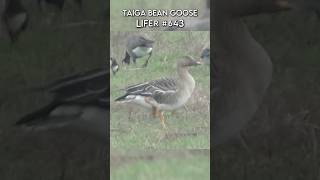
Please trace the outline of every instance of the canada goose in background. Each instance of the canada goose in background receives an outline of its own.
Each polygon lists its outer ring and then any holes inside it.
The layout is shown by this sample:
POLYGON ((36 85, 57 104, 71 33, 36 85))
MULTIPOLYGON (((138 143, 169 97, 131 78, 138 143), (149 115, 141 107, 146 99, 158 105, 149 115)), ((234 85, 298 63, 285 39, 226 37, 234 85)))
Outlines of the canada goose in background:
POLYGON ((163 111, 173 111, 179 108, 184 106, 191 96, 195 87, 195 82, 192 76, 188 71, 188 67, 198 65, 202 62, 194 60, 191 56, 186 56, 177 62, 177 78, 165 78, 159 79, 137 84, 123 88, 127 92, 122 96, 114 100, 116 101, 128 103, 133 103, 152 110, 153 117, 159 117, 162 124, 163 128, 166 128, 163 111))
POLYGON ((21 32, 26 29, 28 22, 28 14, 27 12, 21 3, 20 0, 9 0, 7 2, 5 10, 3 14, 4 17, 3 17, 9 36, 13 42, 14 41, 17 40, 18 37, 21 32))
POLYGON ((115 75, 118 70, 119 70, 119 66, 116 60, 116 59, 111 57, 110 60, 110 68, 112 71, 114 75, 115 75))
POLYGON ((149 55, 146 61, 143 66, 144 67, 148 66, 148 62, 152 54, 153 46, 154 41, 148 39, 142 36, 138 35, 132 35, 134 36, 130 36, 127 40, 127 43, 126 48, 125 57, 122 61, 122 63, 130 64, 130 60, 131 58, 133 62, 136 63, 136 59, 139 58, 149 55))
POLYGON ((200 58, 202 59, 204 63, 209 64, 210 64, 210 48, 205 48, 202 52, 200 58))
MULTIPOLYGON (((64 6, 65 2, 65 0, 38 0, 38 4, 40 9, 42 10, 43 8, 46 4, 50 4, 56 7, 60 10, 62 10, 64 6)), ((77 3, 80 8, 82 7, 82 0, 75 0, 73 1, 77 3)))
POLYGON ((285 10, 298 9, 308 6, 310 2, 317 2, 318 8, 320 2, 311 0, 292 1, 288 0, 243 0, 239 1, 229 0, 214 0, 213 13, 214 37, 215 56, 213 64, 218 74, 215 75, 213 86, 218 89, 213 95, 213 134, 213 145, 217 145, 227 141, 234 137, 236 137, 245 126, 252 118, 258 108, 267 89, 271 81, 272 75, 272 63, 268 54, 265 50, 251 35, 246 25, 241 18, 245 16, 263 13, 267 13, 285 10))
POLYGON ((46 130, 64 127, 72 127, 78 130, 88 132, 94 135, 100 139, 106 142, 107 122, 109 114, 108 109, 109 103, 107 79, 108 71, 107 69, 96 69, 85 73, 77 74, 60 79, 44 87, 36 88, 36 90, 46 90, 46 92, 53 94, 53 100, 52 102, 33 112, 22 117, 15 125, 23 127, 28 130, 46 130))

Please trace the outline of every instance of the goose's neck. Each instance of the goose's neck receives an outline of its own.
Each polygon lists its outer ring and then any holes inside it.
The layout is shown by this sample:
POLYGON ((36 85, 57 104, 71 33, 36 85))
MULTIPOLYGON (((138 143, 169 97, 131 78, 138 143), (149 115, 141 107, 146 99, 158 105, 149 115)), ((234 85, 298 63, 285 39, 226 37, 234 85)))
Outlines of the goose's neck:
POLYGON ((192 88, 190 87, 194 88, 195 84, 195 82, 191 74, 189 73, 188 68, 184 67, 179 67, 177 68, 178 78, 178 85, 185 87, 187 87, 185 86, 192 88))

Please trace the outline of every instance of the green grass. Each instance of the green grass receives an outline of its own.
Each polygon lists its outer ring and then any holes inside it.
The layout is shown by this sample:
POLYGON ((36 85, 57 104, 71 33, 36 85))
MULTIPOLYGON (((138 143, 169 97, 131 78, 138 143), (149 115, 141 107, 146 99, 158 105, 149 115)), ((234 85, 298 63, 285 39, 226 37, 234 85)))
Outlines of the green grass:
MULTIPOLYGON (((129 120, 129 109, 127 104, 120 104, 113 101, 116 97, 121 96, 123 92, 118 90, 128 85, 167 76, 174 76, 176 71, 175 66, 176 62, 181 56, 188 55, 198 58, 205 41, 209 41, 209 36, 208 32, 165 32, 150 32, 147 35, 156 42, 149 66, 144 69, 140 68, 143 63, 145 58, 137 59, 138 63, 136 67, 133 65, 126 67, 121 67, 120 71, 114 76, 111 76, 111 118, 110 122, 111 130, 111 147, 114 148, 169 149, 202 149, 209 148, 209 131, 210 124, 209 119, 210 79, 210 72, 209 67, 205 65, 191 68, 190 71, 196 82, 196 87, 193 95, 186 105, 188 110, 182 108, 174 114, 167 112, 165 114, 168 130, 163 130, 159 119, 151 117, 150 112, 138 107, 133 107, 131 115, 129 120), (187 44, 190 40, 193 44, 187 44)), ((120 59, 123 48, 124 44, 119 43, 112 48, 111 52, 120 59)), ((119 32, 111 35, 111 43, 126 36, 119 32)))
POLYGON ((196 180, 194 179, 209 180, 210 178, 210 160, 208 156, 202 155, 194 155, 187 157, 165 157, 160 159, 150 160, 145 160, 141 159, 121 166, 116 168, 111 171, 111 180, 151 180, 149 179, 158 180, 196 180))

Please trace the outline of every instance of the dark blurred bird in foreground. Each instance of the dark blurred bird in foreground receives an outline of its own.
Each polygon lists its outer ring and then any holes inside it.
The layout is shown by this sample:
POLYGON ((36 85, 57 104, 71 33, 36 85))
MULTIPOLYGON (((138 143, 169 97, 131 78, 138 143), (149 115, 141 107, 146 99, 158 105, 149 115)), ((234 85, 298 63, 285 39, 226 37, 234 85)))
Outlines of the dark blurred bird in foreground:
POLYGON ((45 105, 41 108, 22 117, 16 124, 17 126, 24 127, 25 129, 34 131, 55 129, 65 127, 70 127, 77 130, 88 132, 105 141, 106 141, 107 126, 107 122, 109 115, 108 106, 109 108, 108 85, 107 80, 108 70, 104 68, 105 69, 96 69, 83 73, 77 74, 59 79, 44 87, 36 88, 36 90, 43 90, 53 95, 53 101, 45 105))
POLYGON ((152 54, 153 46, 154 41, 148 39, 142 36, 138 35, 132 35, 134 36, 130 36, 127 40, 126 50, 125 53, 125 57, 122 61, 122 63, 130 64, 130 60, 131 58, 133 62, 136 63, 136 59, 139 58, 149 55, 146 61, 143 66, 144 67, 148 66, 148 62, 152 54))
POLYGON ((119 68, 119 66, 116 60, 116 59, 111 57, 110 60, 110 68, 115 76, 116 72, 118 72, 119 68))
POLYGON ((26 10, 21 3, 20 0, 8 0, 10 1, 2 2, 6 5, 4 10, 2 13, 1 17, 3 22, 0 26, 2 25, 6 28, 10 38, 13 42, 17 40, 20 33, 25 30, 28 24, 28 14, 26 10))
POLYGON ((213 42, 215 47, 214 60, 213 64, 214 72, 213 85, 216 90, 213 94, 213 130, 213 145, 218 145, 238 136, 247 123, 252 119, 261 102, 264 95, 272 79, 272 64, 270 57, 266 51, 252 36, 242 18, 251 15, 266 13, 272 13, 277 11, 310 9, 314 9, 320 10, 320 1, 314 0, 297 0, 293 1, 287 0, 243 0, 239 1, 229 0, 215 0, 214 5, 212 22, 213 22, 215 36, 213 42))
MULTIPOLYGON (((46 4, 50 4, 56 7, 60 10, 62 10, 64 6, 66 0, 38 0, 38 4, 41 10, 43 10, 46 5, 46 4)), ((75 3, 78 4, 78 5, 81 9, 82 5, 82 0, 74 0, 75 3)))

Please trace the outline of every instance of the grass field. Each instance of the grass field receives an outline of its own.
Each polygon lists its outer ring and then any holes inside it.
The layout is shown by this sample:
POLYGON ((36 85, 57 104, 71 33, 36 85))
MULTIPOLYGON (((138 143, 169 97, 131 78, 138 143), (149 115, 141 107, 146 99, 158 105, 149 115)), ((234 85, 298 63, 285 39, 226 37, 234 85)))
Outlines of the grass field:
MULTIPOLYGON (((210 119, 209 109, 210 95, 210 71, 209 66, 204 65, 191 68, 190 71, 196 82, 196 87, 193 95, 186 105, 188 110, 182 109, 178 110, 174 115, 169 112, 165 113, 168 129, 164 130, 161 125, 159 119, 152 118, 149 112, 137 107, 129 106, 126 104, 115 103, 113 100, 124 92, 118 90, 128 85, 167 76, 174 76, 176 71, 175 65, 178 58, 185 55, 190 55, 196 58, 200 57, 201 50, 205 44, 209 42, 209 32, 150 32, 144 34, 155 41, 154 50, 149 66, 144 69, 140 68, 143 63, 145 58, 138 59, 137 66, 133 65, 126 67, 121 67, 120 71, 114 76, 111 76, 111 88, 110 92, 111 104, 111 117, 110 122, 111 130, 110 134, 111 139, 110 143, 112 148, 129 149, 129 148, 148 149, 208 149, 210 145, 210 119), (129 119, 129 109, 132 108, 132 112, 129 119)), ((124 54, 125 40, 128 33, 113 32, 111 39, 111 55, 121 60, 124 54)))
POLYGON ((123 154, 123 152, 119 153, 115 157, 111 156, 111 174, 110 179, 113 180, 148 180, 152 179, 157 180, 196 180, 194 179, 209 180, 210 178, 210 165, 209 150, 193 150, 191 151, 172 151, 148 152, 127 152, 123 154))
MULTIPOLYGON (((205 5, 205 0, 182 0, 184 1, 178 0, 154 0, 150 3, 152 1, 144 0, 125 0, 119 1, 115 0, 111 0, 110 7, 111 5, 110 14, 110 18, 111 16, 110 23, 111 31, 130 31, 145 30, 144 28, 136 29, 136 19, 158 19, 156 20, 163 19, 168 19, 168 17, 139 17, 141 18, 135 17, 124 17, 122 11, 124 9, 130 10, 137 9, 141 10, 142 9, 152 9, 159 10, 164 9, 168 10, 173 9, 199 9, 199 17, 204 13, 205 5)), ((154 30, 159 30, 159 28, 148 28, 147 31, 154 30)))

